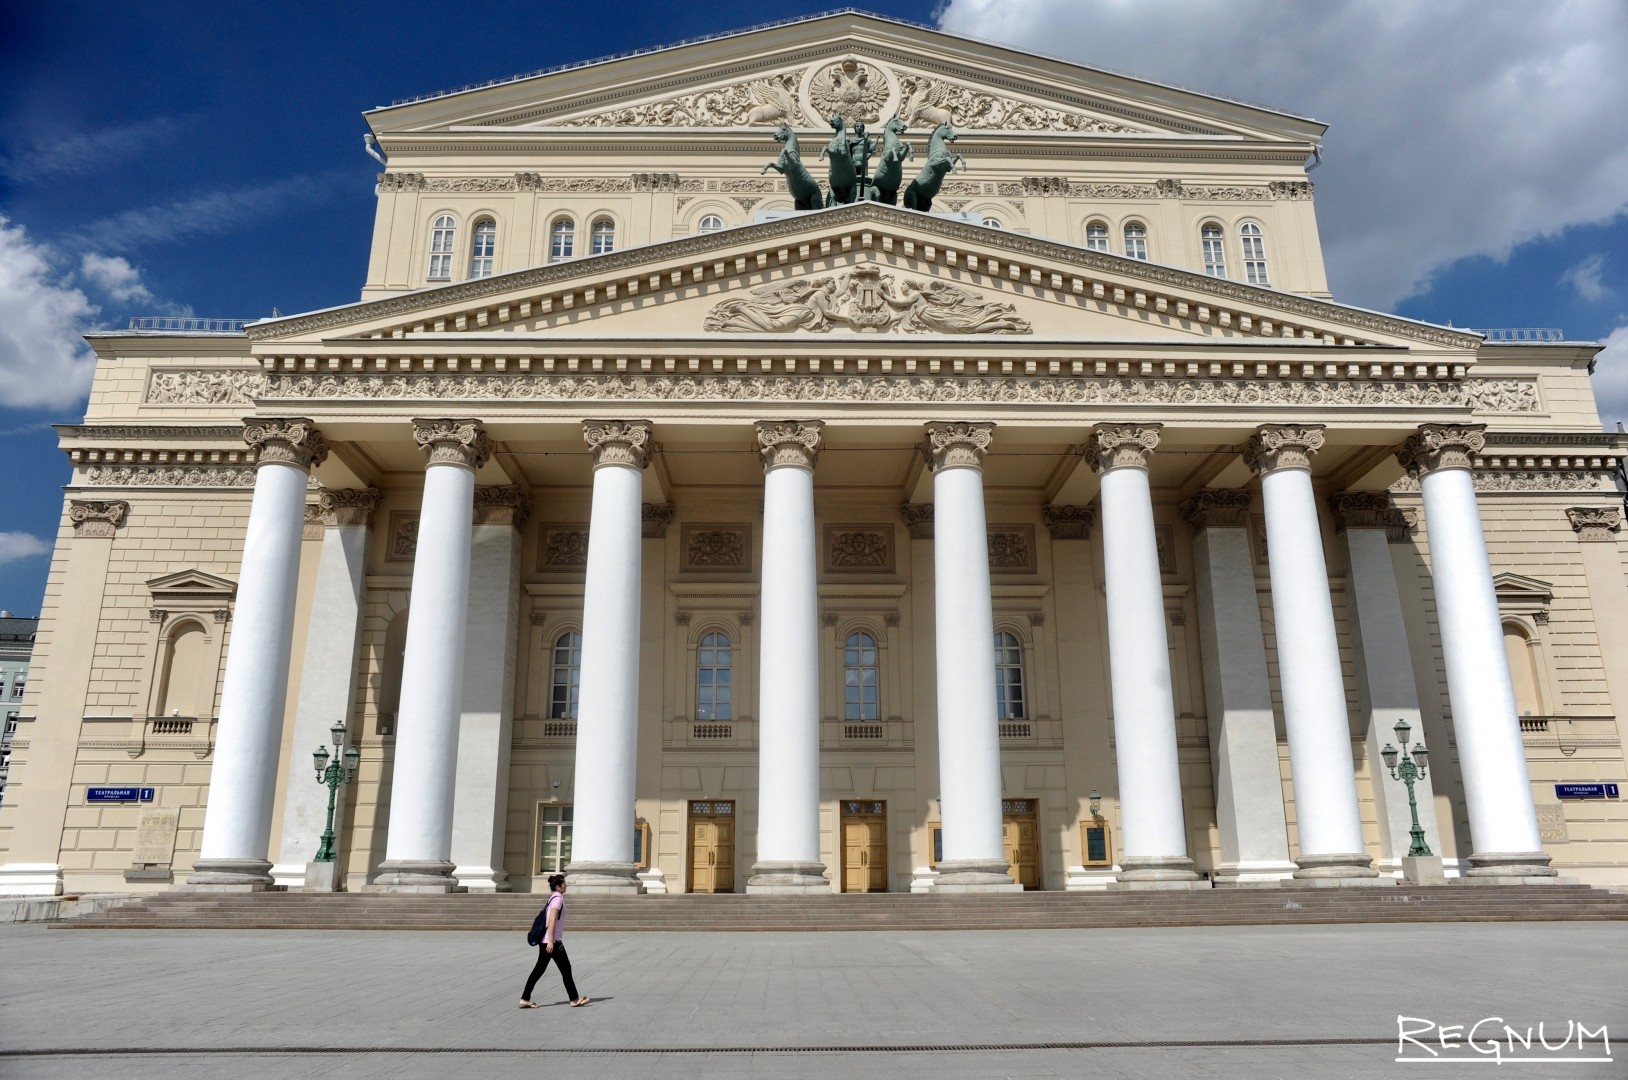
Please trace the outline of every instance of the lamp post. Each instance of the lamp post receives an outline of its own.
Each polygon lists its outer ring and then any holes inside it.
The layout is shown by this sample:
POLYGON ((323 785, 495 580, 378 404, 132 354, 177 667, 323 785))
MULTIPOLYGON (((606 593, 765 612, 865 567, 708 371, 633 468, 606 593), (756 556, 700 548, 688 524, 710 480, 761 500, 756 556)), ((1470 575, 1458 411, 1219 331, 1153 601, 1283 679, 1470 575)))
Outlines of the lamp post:
POLYGON ((1381 753, 1393 779, 1399 779, 1406 785, 1412 822, 1410 833, 1412 839, 1408 856, 1413 857, 1431 857, 1432 853, 1425 840, 1424 832, 1419 821, 1414 787, 1416 780, 1424 778, 1427 774, 1428 749, 1421 742, 1415 743, 1411 751, 1411 761, 1402 756, 1409 754, 1408 743, 1411 727, 1404 718, 1396 723, 1394 730, 1401 745, 1400 751, 1390 743, 1386 744, 1381 753))
POLYGON ((343 747, 346 731, 345 723, 338 721, 330 729, 333 751, 331 765, 328 747, 320 746, 313 754, 317 782, 327 785, 329 792, 326 826, 321 838, 319 849, 313 861, 321 863, 331 863, 335 861, 333 821, 338 787, 354 779, 358 766, 360 754, 356 746, 343 747))

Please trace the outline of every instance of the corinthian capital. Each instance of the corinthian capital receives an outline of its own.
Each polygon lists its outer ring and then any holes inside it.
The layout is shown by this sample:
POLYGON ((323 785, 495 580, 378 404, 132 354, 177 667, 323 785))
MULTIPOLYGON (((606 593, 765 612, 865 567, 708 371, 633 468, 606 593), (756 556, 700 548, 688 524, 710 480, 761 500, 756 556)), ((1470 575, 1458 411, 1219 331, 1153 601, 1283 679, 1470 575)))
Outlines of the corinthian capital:
POLYGON ((1426 424, 1420 426, 1418 433, 1410 437, 1397 453, 1398 460, 1411 476, 1418 477, 1443 469, 1472 469, 1474 457, 1485 446, 1484 425, 1452 425, 1426 424))
POLYGON ((427 453, 427 466, 447 464, 479 470, 491 457, 491 441, 479 420, 450 418, 413 418, 413 437, 419 448, 427 453))
POLYGON ((1572 528, 1577 532, 1579 541, 1613 541, 1622 524, 1623 512, 1619 507, 1570 507, 1565 512, 1572 528))
POLYGON ((1337 531, 1356 529, 1384 529, 1390 539, 1399 542, 1406 538, 1409 523, 1405 512, 1396 506, 1387 492, 1340 492, 1329 495, 1328 502, 1337 531))
POLYGON ((592 453, 594 466, 611 465, 631 466, 642 469, 649 464, 651 445, 651 423, 647 421, 583 421, 584 438, 592 453))
POLYGON ((974 422, 937 422, 927 424, 927 451, 931 470, 955 467, 981 468, 982 462, 992 441, 994 424, 974 422))
POLYGON ((327 441, 320 433, 312 420, 305 418, 252 418, 245 420, 244 441, 256 452, 257 464, 277 463, 288 464, 307 471, 323 462, 330 451, 327 441))
POLYGON ((822 432, 824 425, 822 421, 761 421, 756 423, 756 432, 765 471, 780 466, 795 466, 813 469, 823 442, 822 432))
POLYGON ((375 487, 360 489, 325 489, 318 495, 317 514, 322 524, 336 526, 369 525, 372 514, 381 500, 381 494, 375 487))
POLYGON ((521 488, 514 486, 477 486, 474 491, 472 523, 476 525, 505 525, 519 527, 523 525, 531 509, 529 499, 521 488))
POLYGON ((1122 467, 1147 468, 1149 454, 1159 445, 1161 425, 1156 423, 1140 424, 1097 424, 1092 431, 1088 461, 1093 471, 1103 472, 1122 467))
POLYGON ((129 503, 122 501, 92 501, 70 500, 69 517, 73 524, 75 537, 113 537, 129 512, 129 503))
POLYGON ((1252 501, 1249 491, 1240 489, 1214 489, 1200 491, 1185 502, 1180 508, 1181 515, 1194 530, 1227 527, 1241 528, 1247 526, 1252 501))
POLYGON ((1273 425, 1260 425, 1245 451, 1244 458, 1246 465, 1253 471, 1261 475, 1284 469, 1298 469, 1310 471, 1312 455, 1322 448, 1325 442, 1324 425, 1273 425))

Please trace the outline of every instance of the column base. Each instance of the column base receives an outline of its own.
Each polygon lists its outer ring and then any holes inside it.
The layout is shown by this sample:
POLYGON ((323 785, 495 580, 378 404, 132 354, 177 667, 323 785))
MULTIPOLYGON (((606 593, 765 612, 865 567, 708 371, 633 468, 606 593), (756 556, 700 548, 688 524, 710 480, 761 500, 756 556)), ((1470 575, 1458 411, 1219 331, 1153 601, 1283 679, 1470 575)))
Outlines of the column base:
POLYGON ((185 883, 174 887, 180 891, 201 892, 253 892, 264 891, 277 887, 270 873, 272 863, 263 859, 223 859, 197 860, 185 883))
POLYGON ((631 862, 572 861, 565 869, 568 884, 573 894, 620 895, 637 895, 640 890, 636 866, 631 862))
POLYGON ((1445 885, 1449 882, 1445 873, 1442 859, 1437 856, 1407 856, 1402 858, 1401 880, 1410 884, 1421 885, 1445 885))
POLYGON ((62 866, 52 863, 8 863, 0 866, 0 896, 24 896, 47 897, 59 896, 64 892, 62 866))
POLYGON ((940 893, 1021 892, 1022 886, 1014 882, 1007 872, 1007 863, 1003 860, 973 860, 944 861, 938 864, 938 877, 933 881, 932 892, 940 893))
POLYGON ((1298 860, 1299 868, 1285 885, 1292 887, 1352 887, 1394 885, 1394 879, 1383 877, 1373 867, 1371 857, 1361 853, 1331 853, 1316 855, 1302 855, 1298 860))
POLYGON ((1462 879, 1465 884, 1538 884, 1557 884, 1558 872, 1550 866, 1551 857, 1544 851, 1530 852, 1501 852, 1471 853, 1469 857, 1470 868, 1462 879))
POLYGON ((331 893, 339 891, 340 877, 338 861, 328 862, 312 862, 306 865, 301 886, 302 891, 309 892, 331 893))
POLYGON ((1276 888, 1292 878, 1299 868, 1297 864, 1287 860, 1254 860, 1219 865, 1212 875, 1212 883, 1215 888, 1276 888))
POLYGON ((780 862, 764 861, 752 865, 753 875, 747 882, 746 893, 760 895, 789 895, 830 894, 831 882, 824 875, 826 869, 823 863, 811 862, 780 862))
POLYGON ((362 891, 370 893, 423 894, 444 894, 465 891, 452 876, 454 865, 450 861, 430 860, 387 860, 380 864, 380 873, 362 891))
POLYGON ((459 866, 454 869, 454 876, 458 884, 471 893, 479 893, 492 894, 513 891, 506 870, 482 866, 459 866))
POLYGON ((1208 889, 1210 883, 1199 878, 1192 868, 1193 860, 1183 856, 1143 856, 1122 858, 1120 862, 1120 872, 1116 880, 1107 885, 1109 891, 1170 891, 1208 889))

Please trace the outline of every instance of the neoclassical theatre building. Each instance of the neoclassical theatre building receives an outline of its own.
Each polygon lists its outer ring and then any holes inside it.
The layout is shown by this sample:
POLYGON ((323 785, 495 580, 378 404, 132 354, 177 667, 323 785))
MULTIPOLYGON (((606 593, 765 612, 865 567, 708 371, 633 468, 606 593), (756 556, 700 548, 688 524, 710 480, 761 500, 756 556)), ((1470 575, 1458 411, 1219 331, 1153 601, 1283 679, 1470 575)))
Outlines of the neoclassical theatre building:
POLYGON ((1618 476, 1628 437, 1601 433, 1588 375, 1598 346, 1454 329, 1346 306, 1328 292, 1307 166, 1326 129, 1310 119, 846 12, 400 102, 366 114, 383 169, 365 287, 353 303, 223 330, 103 333, 85 421, 58 429, 72 469, 0 821, 0 893, 319 885, 328 793, 311 766, 336 724, 360 765, 338 796, 336 886, 351 890, 537 890, 551 871, 602 891, 950 891, 1394 883, 1416 839, 1402 764, 1429 752, 1415 795, 1418 833, 1453 880, 1628 884, 1628 817, 1618 796, 1628 698, 1628 577, 1618 476))

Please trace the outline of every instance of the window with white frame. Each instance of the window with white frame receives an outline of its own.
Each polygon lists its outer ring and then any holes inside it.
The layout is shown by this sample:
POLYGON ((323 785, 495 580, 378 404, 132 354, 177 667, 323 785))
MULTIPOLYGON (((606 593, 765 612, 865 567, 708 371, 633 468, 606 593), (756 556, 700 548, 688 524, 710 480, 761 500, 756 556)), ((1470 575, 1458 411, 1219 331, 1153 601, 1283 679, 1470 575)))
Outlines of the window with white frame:
POLYGON ((19 701, 24 698, 26 680, 24 675, 19 674, 14 677, 12 686, 11 695, 12 700, 19 701))
POLYGON ((568 805, 541 804, 539 808, 538 823, 537 874, 542 875, 562 872, 571 861, 573 807, 568 805))
POLYGON ((721 230, 724 226, 722 218, 715 214, 708 214, 701 218, 697 230, 698 233, 709 233, 721 230))
POLYGON ((732 646, 729 636, 720 632, 708 632, 701 640, 697 655, 696 709, 695 721, 732 721, 732 646))
POLYGON ((613 251, 615 246, 615 225, 610 219, 602 218, 595 221, 591 227, 591 240, 590 255, 601 255, 613 251))
POLYGON ((549 257, 550 262, 562 261, 574 257, 574 222, 567 218, 559 218, 551 225, 549 257))
POLYGON ((1093 221, 1087 224, 1085 236, 1086 247, 1091 250, 1105 252, 1109 251, 1109 233, 1108 226, 1100 221, 1093 221))
POLYGON ((982 225, 989 228, 1000 229, 1004 228, 1002 221, 998 218, 993 216, 984 216, 982 219, 982 225))
POLYGON ((848 721, 880 722, 879 693, 879 657, 876 639, 870 633, 860 631, 849 635, 846 639, 844 649, 844 719, 848 721))
POLYGON ((1249 284, 1264 286, 1270 285, 1265 252, 1263 231, 1257 223, 1247 222, 1240 227, 1240 243, 1243 255, 1245 279, 1249 284))
POLYGON ((1204 225, 1201 230, 1201 243, 1205 274, 1210 276, 1226 278, 1226 272, 1224 246, 1224 232, 1218 224, 1210 223, 1204 225))
POLYGON ((470 278, 481 278, 491 276, 494 271, 496 240, 496 222, 489 218, 485 218, 476 222, 472 231, 472 241, 469 274, 470 278))
POLYGON ((1142 224, 1137 222, 1127 223, 1124 229, 1125 256, 1140 260, 1148 260, 1147 228, 1142 224))
POLYGON ((427 278, 433 281, 451 279, 452 263, 456 233, 455 219, 450 215, 443 214, 437 217, 432 224, 427 278))
POLYGON ((1008 632, 996 632, 994 636, 996 679, 997 714, 998 720, 1016 720, 1025 718, 1022 646, 1016 636, 1008 632))
POLYGON ((552 671, 551 695, 548 714, 550 719, 577 719, 580 694, 582 647, 582 634, 572 631, 561 635, 555 642, 552 671))

